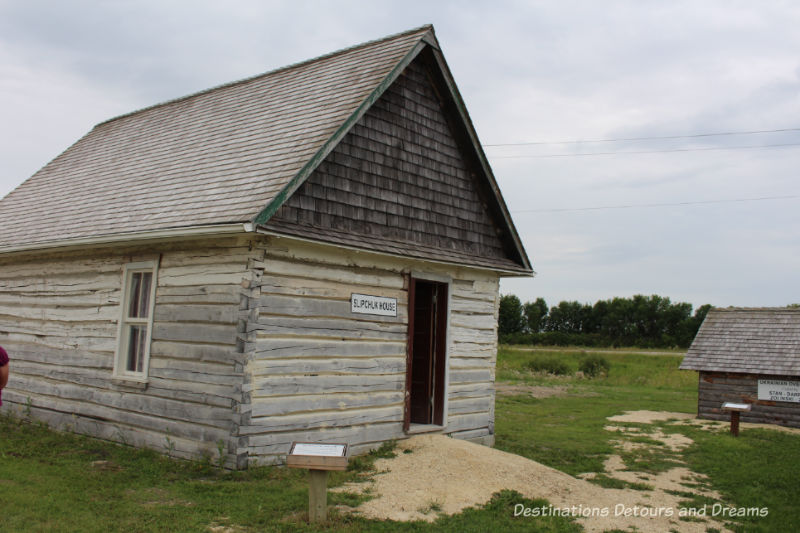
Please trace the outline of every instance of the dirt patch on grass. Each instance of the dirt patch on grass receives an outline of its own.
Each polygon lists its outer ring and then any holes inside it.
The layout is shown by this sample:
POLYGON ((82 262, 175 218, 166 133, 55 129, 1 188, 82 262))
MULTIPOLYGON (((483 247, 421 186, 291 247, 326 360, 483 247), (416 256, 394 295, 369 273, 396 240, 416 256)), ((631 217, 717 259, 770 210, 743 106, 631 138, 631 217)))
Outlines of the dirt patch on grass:
POLYGON ((130 489, 125 491, 126 495, 138 501, 142 505, 146 507, 163 506, 168 507, 183 506, 187 507, 194 506, 194 502, 174 498, 170 497, 170 493, 164 489, 155 487, 141 490, 130 489))
POLYGON ((538 385, 499 383, 496 384, 496 393, 500 396, 514 396, 518 395, 529 396, 535 398, 542 398, 566 396, 568 395, 579 397, 586 397, 599 396, 598 393, 587 391, 576 392, 565 385, 548 385, 544 386, 538 385))
MULTIPOLYGON (((368 492, 377 496, 359 505, 354 511, 371 518, 407 521, 416 520, 433 521, 440 513, 455 514, 466 508, 487 503, 494 493, 507 489, 517 491, 527 498, 545 498, 554 508, 571 508, 570 514, 589 532, 634 528, 640 531, 666 531, 705 532, 709 526, 726 532, 722 525, 711 520, 703 522, 685 522, 678 519, 678 510, 684 497, 660 491, 656 495, 649 491, 607 488, 574 477, 523 457, 471 443, 438 435, 420 435, 399 443, 397 457, 375 461, 377 472, 369 482, 347 485, 338 489, 360 493, 368 492), (608 516, 581 517, 582 510, 607 509, 608 516), (667 516, 665 509, 672 509, 672 516, 667 516)), ((682 479, 681 471, 672 475, 682 479)), ((673 486, 684 488, 677 480, 673 486)))
POLYGON ((91 461, 91 467, 96 470, 105 471, 121 471, 122 469, 119 465, 112 461, 103 460, 91 461))
MULTIPOLYGON (((245 529, 239 526, 233 525, 229 525, 221 524, 217 522, 214 522, 208 526, 208 530, 213 533, 241 533, 245 531, 245 529)), ((221 517, 220 520, 227 520, 229 517, 221 517)))
POLYGON ((658 429, 652 429, 646 432, 639 428, 635 427, 613 426, 606 426, 603 428, 607 431, 619 433, 627 438, 619 441, 615 441, 614 444, 626 451, 638 449, 647 448, 654 444, 664 446, 665 449, 673 452, 677 452, 681 451, 693 443, 691 439, 679 433, 665 433, 658 429))
POLYGON ((536 398, 543 398, 565 396, 568 394, 568 386, 541 386, 520 384, 496 383, 496 394, 503 396, 526 395, 536 398))
MULTIPOLYGON (((800 435, 800 428, 787 427, 770 424, 744 422, 740 422, 740 431, 751 429, 767 429, 791 434, 800 435)), ((713 430, 729 430, 730 426, 730 421, 719 421, 704 419, 692 418, 694 419, 682 421, 683 423, 713 430)))
MULTIPOLYGON (((703 419, 698 418, 693 414, 669 412, 661 412, 642 410, 640 411, 629 411, 617 416, 609 417, 608 420, 612 422, 650 424, 661 421, 676 421, 676 423, 694 425, 694 426, 703 427, 713 430, 724 430, 730 427, 730 421, 722 421, 703 419)), ((800 428, 787 427, 771 424, 740 422, 740 430, 745 429, 767 429, 792 434, 800 434, 800 428)), ((627 428, 631 430, 634 428, 627 428)))
POLYGON ((622 414, 614 416, 608 418, 609 421, 614 422, 651 424, 655 422, 674 420, 684 420, 696 418, 693 414, 682 413, 662 412, 643 410, 638 411, 629 411, 622 414))
MULTIPOLYGON (((652 500, 661 501, 670 491, 694 495, 721 501, 722 496, 716 492, 702 488, 708 484, 708 480, 703 476, 688 469, 678 454, 692 444, 693 440, 679 433, 665 433, 657 428, 628 428, 616 426, 605 426, 605 430, 620 433, 620 439, 612 442, 622 455, 611 455, 604 463, 604 475, 628 483, 645 483, 653 488, 652 500), (627 463, 643 461, 648 471, 643 472, 627 463)), ((653 412, 647 412, 652 420, 674 420, 675 416, 665 417, 660 414, 653 416, 653 412)), ((617 421, 631 421, 624 417, 617 416, 607 419, 617 421)), ((583 479, 590 479, 595 475, 587 474, 583 479)), ((663 415, 675 415, 677 413, 663 413, 663 415)), ((633 418, 643 418, 639 416, 633 418)))
POLYGON ((541 352, 551 352, 562 353, 567 352, 571 353, 592 354, 612 354, 635 355, 662 356, 683 356, 687 352, 684 350, 670 351, 648 350, 624 349, 596 349, 581 347, 564 347, 560 346, 546 347, 524 347, 516 345, 512 347, 516 351, 541 352))

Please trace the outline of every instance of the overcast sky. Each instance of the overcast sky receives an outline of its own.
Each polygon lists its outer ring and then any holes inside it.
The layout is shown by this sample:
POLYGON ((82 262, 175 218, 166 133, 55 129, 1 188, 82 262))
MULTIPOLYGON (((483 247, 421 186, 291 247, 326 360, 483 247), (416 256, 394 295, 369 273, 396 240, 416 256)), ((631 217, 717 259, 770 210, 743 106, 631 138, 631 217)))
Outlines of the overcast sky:
POLYGON ((586 302, 636 294, 658 294, 697 305, 778 306, 800 301, 800 30, 800 4, 795 2, 671 1, 433 2, 323 1, 72 1, 0 0, 0 197, 10 191, 103 120, 139 108, 428 23, 432 23, 537 274, 535 278, 503 280, 501 289, 526 301, 543 296, 551 306, 565 299, 586 302), (595 140, 676 137, 606 142, 595 140), (552 144, 490 146, 523 142, 552 144))

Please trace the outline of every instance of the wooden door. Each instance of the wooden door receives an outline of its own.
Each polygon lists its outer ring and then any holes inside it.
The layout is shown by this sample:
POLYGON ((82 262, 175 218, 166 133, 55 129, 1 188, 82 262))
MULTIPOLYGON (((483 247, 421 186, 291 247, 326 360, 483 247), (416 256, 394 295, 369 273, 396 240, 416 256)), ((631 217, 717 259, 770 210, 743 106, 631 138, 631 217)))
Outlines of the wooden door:
POLYGON ((446 359, 447 302, 447 284, 444 283, 411 278, 409 286, 409 326, 406 389, 406 400, 404 424, 406 431, 412 424, 429 424, 444 425, 444 411, 446 359))

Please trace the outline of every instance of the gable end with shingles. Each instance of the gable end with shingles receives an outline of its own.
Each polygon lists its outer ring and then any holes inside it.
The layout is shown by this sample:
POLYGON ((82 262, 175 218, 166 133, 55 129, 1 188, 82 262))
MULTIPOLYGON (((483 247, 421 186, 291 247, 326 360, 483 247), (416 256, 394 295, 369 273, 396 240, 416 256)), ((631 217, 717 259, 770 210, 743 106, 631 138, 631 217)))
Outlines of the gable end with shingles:
POLYGON ((800 309, 782 308, 723 308, 710 310, 699 330, 680 367, 685 370, 755 374, 800 376, 800 309))
POLYGON ((464 134, 459 138, 458 131, 462 126, 447 109, 446 88, 441 79, 437 81, 437 66, 431 50, 425 50, 414 59, 342 139, 325 159, 263 226, 270 231, 372 250, 441 261, 463 263, 517 272, 525 270, 527 259, 517 248, 503 218, 502 210, 464 134))

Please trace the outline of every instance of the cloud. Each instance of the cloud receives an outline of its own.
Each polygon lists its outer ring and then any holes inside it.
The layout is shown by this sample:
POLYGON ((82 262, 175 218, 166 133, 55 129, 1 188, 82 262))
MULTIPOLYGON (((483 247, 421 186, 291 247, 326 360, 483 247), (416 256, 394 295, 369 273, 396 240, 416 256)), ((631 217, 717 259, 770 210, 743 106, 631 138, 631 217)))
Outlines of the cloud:
MULTIPOLYGON (((94 1, 46 2, 34 1, 0 3, 0 159, 0 194, 4 194, 100 122, 113 116, 413 27, 432 22, 481 140, 486 143, 635 137, 800 127, 800 7, 791 2, 692 2, 583 1, 545 2, 510 1, 490 3, 465 1, 384 3, 357 1, 329 2, 94 1)), ((553 304, 562 299, 585 301, 639 292, 656 293, 696 303, 775 305, 798 300, 797 257, 797 200, 720 205, 554 213, 517 213, 514 218, 540 276, 534 279, 504 281, 502 287, 530 300, 543 295, 553 304)), ((778 134, 485 149, 511 211, 743 198, 800 193, 797 183, 797 148, 551 158, 503 159, 498 156, 730 146, 800 142, 800 131, 778 134)))

